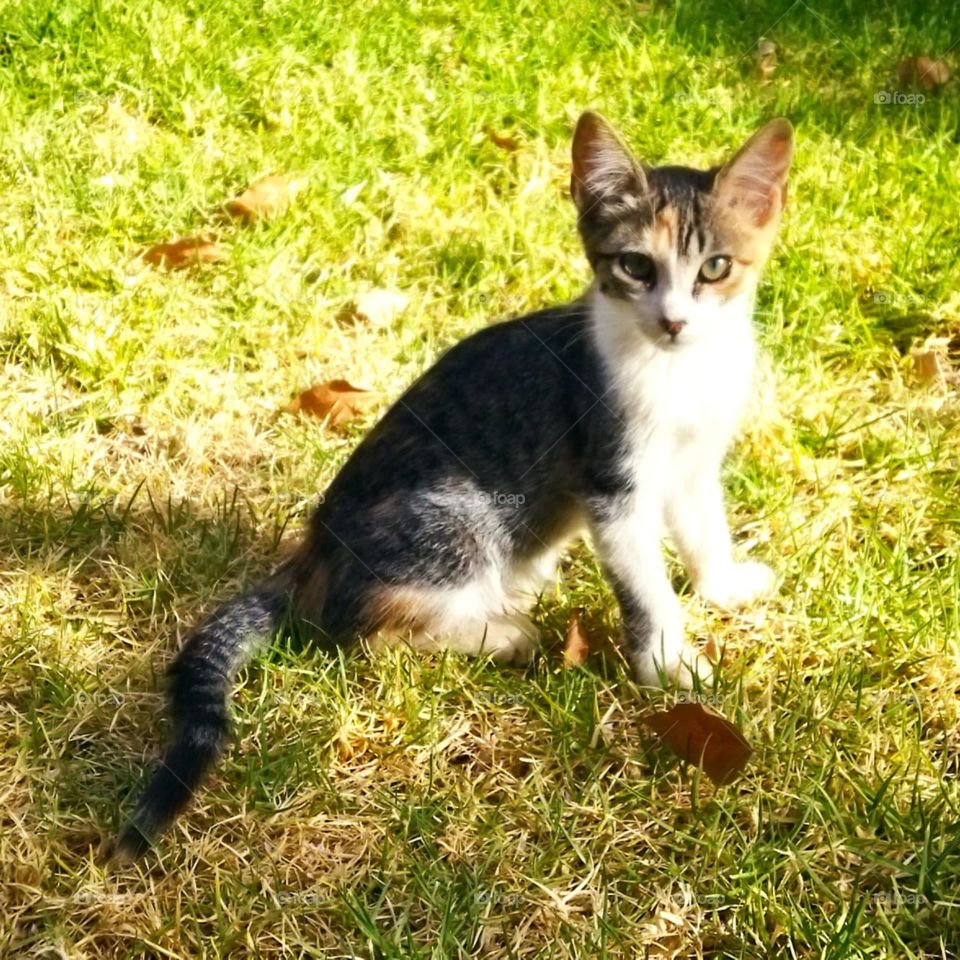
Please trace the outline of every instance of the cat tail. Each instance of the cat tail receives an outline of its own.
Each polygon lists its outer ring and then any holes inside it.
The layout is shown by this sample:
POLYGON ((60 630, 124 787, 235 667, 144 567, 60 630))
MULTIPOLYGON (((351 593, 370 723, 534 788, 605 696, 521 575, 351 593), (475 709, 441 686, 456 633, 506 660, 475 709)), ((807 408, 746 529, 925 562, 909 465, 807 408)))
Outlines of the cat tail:
POLYGON ((169 668, 168 702, 174 730, 171 744, 119 838, 112 855, 119 861, 130 861, 142 855, 161 832, 168 827, 185 806, 223 748, 229 733, 228 698, 238 670, 270 641, 289 616, 291 581, 290 571, 282 569, 261 584, 222 605, 196 628, 169 668))

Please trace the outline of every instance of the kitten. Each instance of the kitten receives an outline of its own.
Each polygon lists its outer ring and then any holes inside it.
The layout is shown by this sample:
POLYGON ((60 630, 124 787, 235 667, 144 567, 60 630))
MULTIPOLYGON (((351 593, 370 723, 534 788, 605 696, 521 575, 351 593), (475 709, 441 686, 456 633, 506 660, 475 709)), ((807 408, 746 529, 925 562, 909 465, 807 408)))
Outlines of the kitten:
POLYGON ((524 661, 532 652, 537 631, 526 613, 552 575, 558 553, 580 530, 588 530, 621 608, 623 649, 641 683, 707 681, 710 663, 684 642, 682 609, 666 574, 660 540, 669 531, 698 591, 713 604, 733 609, 773 590, 774 576, 765 565, 734 562, 720 483, 720 464, 749 394, 754 355, 751 320, 754 291, 781 217, 792 144, 791 126, 782 118, 765 125, 723 166, 704 171, 675 166, 649 167, 635 160, 601 116, 586 112, 575 130, 571 187, 581 236, 595 279, 580 300, 481 330, 452 348, 402 396, 356 449, 327 490, 297 553, 264 582, 220 607, 194 631, 170 669, 171 746, 118 842, 117 856, 137 857, 183 807, 224 745, 228 729, 227 699, 236 673, 286 623, 332 647, 353 645, 361 638, 403 636, 422 648, 449 648, 511 662, 524 661))

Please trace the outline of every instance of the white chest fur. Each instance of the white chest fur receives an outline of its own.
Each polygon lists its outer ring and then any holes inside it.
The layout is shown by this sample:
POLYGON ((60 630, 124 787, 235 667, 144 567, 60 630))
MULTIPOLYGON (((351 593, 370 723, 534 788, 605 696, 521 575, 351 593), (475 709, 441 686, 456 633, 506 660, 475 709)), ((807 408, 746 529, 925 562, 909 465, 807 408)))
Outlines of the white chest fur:
POLYGON ((640 331, 630 314, 630 305, 593 294, 593 335, 614 391, 627 422, 631 460, 636 471, 661 477, 669 485, 674 464, 687 472, 699 463, 712 470, 728 447, 741 420, 751 386, 755 356, 749 309, 732 311, 718 320, 715 329, 704 331, 689 341, 651 340, 640 331))
POLYGON ((739 424, 747 399, 753 372, 754 350, 751 337, 738 336, 718 343, 697 343, 687 347, 654 349, 631 372, 627 383, 618 377, 618 391, 643 417, 654 436, 661 435, 668 444, 681 450, 691 446, 725 450, 739 424))

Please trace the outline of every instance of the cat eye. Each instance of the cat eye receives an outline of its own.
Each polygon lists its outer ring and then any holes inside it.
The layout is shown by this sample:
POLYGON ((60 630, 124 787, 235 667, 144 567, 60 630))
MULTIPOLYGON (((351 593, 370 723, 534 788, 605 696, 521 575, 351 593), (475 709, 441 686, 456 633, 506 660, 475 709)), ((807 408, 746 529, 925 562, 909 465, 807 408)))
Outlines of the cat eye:
POLYGON ((624 273, 632 279, 652 287, 656 279, 656 269, 653 260, 645 254, 631 252, 620 255, 619 264, 624 273))
POLYGON ((728 276, 732 267, 732 261, 730 257, 724 256, 714 256, 705 261, 701 267, 698 279, 709 283, 718 281, 728 276))

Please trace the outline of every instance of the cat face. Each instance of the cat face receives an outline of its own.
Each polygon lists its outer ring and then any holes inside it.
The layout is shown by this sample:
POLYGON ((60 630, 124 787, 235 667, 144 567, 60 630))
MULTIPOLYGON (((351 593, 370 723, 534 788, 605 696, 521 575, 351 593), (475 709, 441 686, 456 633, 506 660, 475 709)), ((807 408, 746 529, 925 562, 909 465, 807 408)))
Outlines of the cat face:
POLYGON ((674 166, 648 168, 633 157, 612 129, 599 115, 587 112, 580 118, 574 138, 571 192, 578 209, 578 226, 601 294, 614 302, 622 323, 635 326, 636 335, 671 350, 722 335, 729 323, 749 315, 754 288, 775 236, 786 194, 786 179, 792 148, 792 130, 787 120, 777 119, 763 127, 723 166, 704 171, 674 166))

